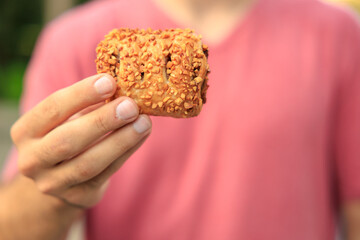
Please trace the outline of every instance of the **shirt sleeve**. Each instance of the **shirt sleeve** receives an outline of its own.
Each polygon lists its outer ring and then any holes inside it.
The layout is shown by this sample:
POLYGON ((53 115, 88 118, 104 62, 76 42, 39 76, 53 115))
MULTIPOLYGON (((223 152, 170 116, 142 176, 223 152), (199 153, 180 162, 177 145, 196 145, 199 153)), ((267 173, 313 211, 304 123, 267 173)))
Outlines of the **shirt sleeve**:
MULTIPOLYGON (((21 99, 20 112, 22 114, 28 111, 52 93, 60 89, 70 85, 81 79, 78 61, 76 57, 76 48, 70 36, 69 28, 60 21, 56 21, 46 27, 41 34, 38 40, 24 78, 24 88, 21 99)), ((7 181, 12 179, 17 173, 17 152, 15 147, 12 147, 6 162, 2 176, 2 180, 7 181)))
POLYGON ((341 201, 348 201, 356 199, 360 199, 360 25, 358 19, 354 16, 352 16, 343 23, 342 33, 340 37, 339 46, 341 57, 339 62, 340 70, 340 81, 338 105, 336 112, 336 119, 335 146, 338 182, 341 201))

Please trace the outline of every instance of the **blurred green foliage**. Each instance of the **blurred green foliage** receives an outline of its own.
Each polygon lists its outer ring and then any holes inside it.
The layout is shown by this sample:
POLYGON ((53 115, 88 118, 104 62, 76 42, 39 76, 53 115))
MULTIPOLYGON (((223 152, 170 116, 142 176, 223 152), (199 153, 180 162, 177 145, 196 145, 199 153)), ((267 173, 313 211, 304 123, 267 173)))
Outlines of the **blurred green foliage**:
MULTIPOLYGON (((2 99, 18 101, 22 90, 22 81, 25 70, 31 55, 38 36, 44 24, 44 0, 1 0, 0 3, 0 82, 0 100, 2 99)), ((74 4, 79 4, 89 1, 87 0, 76 0, 74 4)))
POLYGON ((34 44, 42 26, 42 19, 43 5, 41 0, 34 0, 30 1, 26 0, 2 0, 0 3, 0 82, 0 98, 4 98, 8 99, 17 100, 21 92, 22 78, 34 44))

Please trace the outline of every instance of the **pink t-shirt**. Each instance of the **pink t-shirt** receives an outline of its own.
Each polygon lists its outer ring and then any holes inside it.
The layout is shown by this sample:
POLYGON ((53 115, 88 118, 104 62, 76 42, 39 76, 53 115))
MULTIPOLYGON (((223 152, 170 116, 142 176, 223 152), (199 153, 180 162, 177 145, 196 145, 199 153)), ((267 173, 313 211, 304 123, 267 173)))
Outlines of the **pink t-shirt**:
MULTIPOLYGON (((199 117, 183 120, 153 116, 153 133, 141 149, 133 155, 112 178, 109 189, 100 204, 87 212, 87 240, 125 240, 220 240, 227 239, 262 240, 326 240, 334 238, 339 207, 347 201, 360 198, 360 28, 354 13, 314 0, 259 0, 249 14, 221 44, 209 46, 211 71, 207 103, 199 117)), ((120 27, 157 28, 183 27, 171 21, 152 1, 144 0, 122 1, 97 1, 71 11, 49 25, 40 38, 27 73, 22 105, 25 112, 51 93, 95 73, 95 46, 109 30, 120 27)), ((6 173, 6 179, 14 174, 16 154, 14 151, 6 173)))

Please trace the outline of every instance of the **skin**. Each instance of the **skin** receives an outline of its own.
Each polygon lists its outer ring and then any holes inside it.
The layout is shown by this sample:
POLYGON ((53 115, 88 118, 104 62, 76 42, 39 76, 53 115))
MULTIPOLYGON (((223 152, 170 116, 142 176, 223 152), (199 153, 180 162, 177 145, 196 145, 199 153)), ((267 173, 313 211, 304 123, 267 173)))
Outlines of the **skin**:
POLYGON ((155 4, 167 14, 169 18, 170 18, 181 26, 189 27, 199 33, 206 37, 206 42, 209 44, 215 45, 220 43, 230 35, 233 30, 243 19, 257 0, 181 0, 174 0, 170 1, 166 0, 153 0, 155 4), (172 9, 176 9, 176 11, 172 11, 172 9))
MULTIPOLYGON (((135 131, 134 124, 139 118, 138 114, 126 120, 117 119, 115 110, 117 105, 128 98, 119 98, 108 104, 101 103, 115 92, 115 81, 109 76, 112 86, 111 90, 106 93, 100 94, 94 89, 94 83, 102 76, 92 76, 69 87, 56 92, 19 119, 14 125, 11 131, 12 138, 19 152, 18 160, 20 173, 12 182, 0 186, 0 239, 15 240, 47 239, 52 240, 64 239, 72 223, 83 213, 86 208, 96 205, 102 197, 106 189, 109 177, 120 168, 123 163, 137 150, 150 134, 151 130, 151 120, 146 116, 139 117, 148 123, 149 129, 141 133, 135 131)), ((227 37, 256 1, 254 0, 152 0, 175 21, 182 25, 186 25, 203 34, 211 44, 217 44, 227 37)), ((343 205, 347 240, 360 240, 360 201, 351 201, 343 205)))
POLYGON ((115 81, 111 76, 103 75, 99 75, 90 77, 51 95, 19 119, 11 129, 11 135, 19 153, 18 166, 21 174, 14 181, 1 187, 0 194, 0 239, 63 239, 72 223, 84 210, 98 203, 102 197, 108 185, 108 178, 119 169, 126 159, 139 148, 151 131, 151 120, 145 115, 140 116, 137 106, 131 99, 123 97, 106 104, 100 104, 106 99, 113 95, 115 91, 115 81), (118 116, 117 106, 125 101, 129 101, 131 107, 135 110, 133 116, 125 119, 118 116), (95 83, 103 77, 108 84, 102 84, 110 89, 105 93, 96 92, 95 83), (139 123, 144 127, 139 131, 139 123))

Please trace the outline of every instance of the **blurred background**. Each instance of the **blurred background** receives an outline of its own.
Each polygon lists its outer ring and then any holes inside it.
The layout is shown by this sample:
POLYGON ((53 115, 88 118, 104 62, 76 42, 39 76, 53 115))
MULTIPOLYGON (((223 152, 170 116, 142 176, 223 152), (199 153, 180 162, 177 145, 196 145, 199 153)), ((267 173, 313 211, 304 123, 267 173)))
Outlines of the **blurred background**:
POLYGON ((1 0, 0 3, 0 172, 7 154, 11 145, 9 133, 10 126, 18 118, 18 106, 22 88, 23 76, 31 55, 38 36, 41 30, 46 23, 57 17, 69 9, 83 3, 87 2, 87 0, 17 0, 1 0))
MULTIPOLYGON (((41 30, 46 23, 52 20, 71 8, 90 0, 30 0, 1 0, 0 5, 0 100, 0 171, 11 144, 9 134, 10 125, 18 118, 18 104, 22 89, 22 81, 25 70, 32 53, 35 42, 41 30)), ((360 13, 360 0, 326 0, 342 4, 346 4, 352 7, 360 13)))
MULTIPOLYGON (((11 125, 15 122, 18 117, 18 106, 22 88, 23 76, 32 53, 36 40, 44 25, 68 10, 80 4, 83 4, 91 0, 1 0, 0 3, 0 173, 9 150, 11 146, 11 142, 9 132, 11 125)), ((334 2, 334 4, 345 4, 350 6, 360 13, 360 0, 323 0, 334 2)), ((69 239, 82 239, 81 222, 80 225, 75 226, 69 239)))

